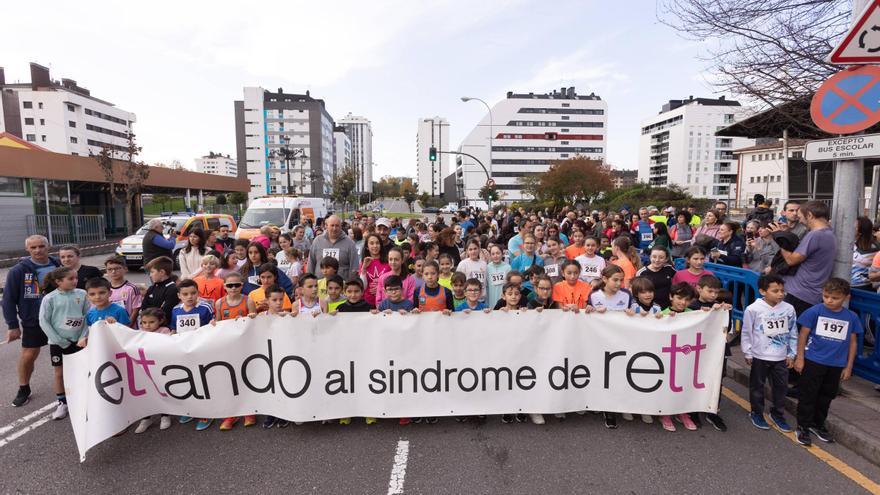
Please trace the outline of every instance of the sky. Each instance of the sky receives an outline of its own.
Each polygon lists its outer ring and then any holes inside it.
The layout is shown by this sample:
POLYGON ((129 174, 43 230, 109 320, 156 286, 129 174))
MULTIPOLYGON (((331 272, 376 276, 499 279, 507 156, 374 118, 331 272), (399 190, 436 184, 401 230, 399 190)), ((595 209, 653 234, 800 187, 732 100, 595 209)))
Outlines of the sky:
POLYGON ((0 59, 8 82, 28 81, 30 61, 50 67, 53 79, 72 78, 96 96, 137 115, 135 130, 145 162, 169 164, 176 160, 194 169, 194 159, 211 151, 235 155, 234 100, 241 99, 244 85, 311 95, 323 99, 330 114, 338 120, 350 112, 371 119, 374 133, 374 179, 385 175, 416 176, 416 125, 420 118, 438 115, 448 119, 454 149, 486 112, 479 102, 462 103, 460 96, 479 97, 492 104, 503 99, 508 91, 543 93, 574 85, 578 94, 596 93, 608 103, 607 160, 617 169, 637 169, 640 121, 657 113, 665 101, 693 96, 715 97, 706 72, 705 45, 685 39, 658 21, 653 0, 467 1, 334 1, 240 2, 154 1, 147 3, 49 0, 34 5, 18 1, 4 7, 4 33, 0 59))

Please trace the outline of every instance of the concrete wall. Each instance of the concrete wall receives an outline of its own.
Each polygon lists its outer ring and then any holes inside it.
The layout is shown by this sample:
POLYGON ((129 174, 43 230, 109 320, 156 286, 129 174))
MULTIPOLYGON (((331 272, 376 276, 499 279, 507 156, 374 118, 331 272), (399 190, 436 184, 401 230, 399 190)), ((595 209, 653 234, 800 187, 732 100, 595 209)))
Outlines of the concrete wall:
POLYGON ((25 196, 10 196, 0 195, 0 209, 3 213, 0 216, 0 232, 4 232, 0 237, 0 252, 23 250, 25 238, 27 237, 27 232, 26 215, 34 215, 33 198, 25 196))

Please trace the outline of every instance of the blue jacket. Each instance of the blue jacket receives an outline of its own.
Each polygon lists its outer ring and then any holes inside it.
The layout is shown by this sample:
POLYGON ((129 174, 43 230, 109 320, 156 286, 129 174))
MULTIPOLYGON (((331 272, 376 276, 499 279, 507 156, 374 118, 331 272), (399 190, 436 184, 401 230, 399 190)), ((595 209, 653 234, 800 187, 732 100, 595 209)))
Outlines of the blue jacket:
MULTIPOLYGON (((3 295, 3 315, 9 329, 18 329, 21 325, 29 327, 38 327, 40 303, 44 294, 40 286, 36 266, 29 257, 24 257, 8 272, 3 295)), ((55 266, 60 266, 60 262, 55 258, 49 256, 49 262, 55 266)))

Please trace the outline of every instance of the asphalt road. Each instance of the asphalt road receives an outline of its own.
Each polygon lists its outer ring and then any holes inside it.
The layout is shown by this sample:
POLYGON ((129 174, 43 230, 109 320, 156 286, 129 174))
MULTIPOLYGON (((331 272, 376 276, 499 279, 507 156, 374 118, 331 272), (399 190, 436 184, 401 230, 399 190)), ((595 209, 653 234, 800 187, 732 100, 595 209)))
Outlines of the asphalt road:
MULTIPOLYGON (((220 432, 216 424, 206 432, 196 432, 192 423, 161 431, 155 426, 140 436, 130 432, 99 445, 80 464, 69 422, 48 420, 53 399, 48 351, 41 353, 32 383, 33 400, 21 409, 9 405, 17 389, 15 366, 19 350, 18 342, 0 345, 0 463, 8 468, 0 479, 0 493, 242 493, 290 491, 301 493, 700 493, 865 493, 867 489, 777 431, 761 431, 752 427, 743 408, 724 397, 721 410, 730 428, 725 434, 706 426, 698 431, 665 432, 659 425, 622 421, 619 430, 606 430, 599 414, 571 415, 563 423, 549 417, 546 425, 503 424, 495 417, 483 425, 441 419, 440 424, 399 426, 392 420, 369 426, 355 419, 350 426, 310 424, 266 431, 256 427, 220 432)), ((819 444, 819 448, 837 458, 842 470, 880 483, 880 469, 838 444, 819 444)), ((747 390, 728 380, 730 391, 744 399, 747 390)), ((136 283, 147 282, 143 272, 131 272, 129 278, 136 283)), ((98 264, 104 256, 84 259, 85 263, 98 264)))

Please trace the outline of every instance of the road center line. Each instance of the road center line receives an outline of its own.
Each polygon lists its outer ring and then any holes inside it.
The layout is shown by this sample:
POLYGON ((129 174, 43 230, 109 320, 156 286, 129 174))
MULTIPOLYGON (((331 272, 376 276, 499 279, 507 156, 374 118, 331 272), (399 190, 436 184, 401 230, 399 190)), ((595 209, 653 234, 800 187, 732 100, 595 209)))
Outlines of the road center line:
POLYGON ((388 495, 398 495, 403 493, 404 483, 409 451, 409 441, 402 439, 398 441, 395 455, 389 482, 388 495))
MULTIPOLYGON (((772 421, 768 421, 776 431, 786 437, 794 443, 816 457, 872 494, 880 494, 880 485, 867 477, 857 470, 832 454, 822 449, 814 443, 811 447, 804 447, 797 443, 796 434, 793 432, 785 433, 778 429, 772 421)), ((727 387, 723 387, 723 395, 747 411, 751 410, 750 403, 745 399, 741 397, 727 387)))
POLYGON ((47 415, 39 420, 16 432, 0 440, 0 448, 1 448, 24 435, 29 432, 35 429, 52 420, 52 415, 47 415))
POLYGON ((25 416, 14 421, 7 425, 0 428, 0 437, 15 428, 35 418, 57 406, 57 402, 52 402, 41 408, 25 416))

